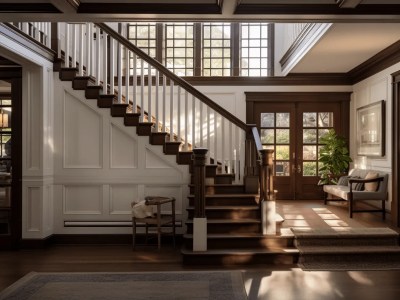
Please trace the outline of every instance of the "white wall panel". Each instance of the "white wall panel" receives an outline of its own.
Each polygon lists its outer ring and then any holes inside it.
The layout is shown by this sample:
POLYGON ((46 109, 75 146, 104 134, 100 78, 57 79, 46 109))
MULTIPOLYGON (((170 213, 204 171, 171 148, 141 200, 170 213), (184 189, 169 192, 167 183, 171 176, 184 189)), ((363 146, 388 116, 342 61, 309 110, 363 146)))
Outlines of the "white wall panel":
POLYGON ((65 92, 64 97, 64 142, 64 168, 102 168, 102 151, 103 147, 102 130, 102 122, 101 115, 87 106, 81 103, 79 99, 76 98, 67 92, 65 92))
POLYGON ((145 156, 146 154, 145 161, 145 167, 148 169, 158 169, 156 168, 163 169, 169 169, 172 167, 166 163, 163 159, 150 150, 151 149, 146 148, 145 151, 145 156))
POLYGON ((110 185, 110 215, 131 215, 131 203, 134 201, 139 200, 138 195, 138 187, 135 185, 110 185))
POLYGON ((98 214, 96 215, 102 214, 103 206, 103 197, 102 186, 83 186, 77 185, 75 186, 64 186, 63 209, 63 214, 85 214, 89 215, 98 214))
POLYGON ((127 134, 116 126, 111 123, 110 138, 110 163, 111 168, 137 168, 137 158, 138 148, 136 140, 132 137, 127 134))
POLYGON ((42 201, 42 197, 40 187, 27 187, 27 199, 26 197, 27 204, 27 216, 26 231, 31 232, 40 232, 42 229, 42 207, 41 203, 42 201))

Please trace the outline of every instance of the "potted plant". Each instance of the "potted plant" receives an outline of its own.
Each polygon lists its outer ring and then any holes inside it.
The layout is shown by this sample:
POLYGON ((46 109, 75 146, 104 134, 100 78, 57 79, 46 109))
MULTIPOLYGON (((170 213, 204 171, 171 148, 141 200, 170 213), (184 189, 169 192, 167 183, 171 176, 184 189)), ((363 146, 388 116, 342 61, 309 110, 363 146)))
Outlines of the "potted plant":
POLYGON ((337 135, 334 129, 330 129, 329 132, 320 139, 321 144, 325 144, 320 148, 319 163, 319 169, 320 179, 317 185, 332 184, 336 184, 339 177, 346 173, 348 169, 349 164, 352 160, 349 153, 346 140, 344 137, 337 135))

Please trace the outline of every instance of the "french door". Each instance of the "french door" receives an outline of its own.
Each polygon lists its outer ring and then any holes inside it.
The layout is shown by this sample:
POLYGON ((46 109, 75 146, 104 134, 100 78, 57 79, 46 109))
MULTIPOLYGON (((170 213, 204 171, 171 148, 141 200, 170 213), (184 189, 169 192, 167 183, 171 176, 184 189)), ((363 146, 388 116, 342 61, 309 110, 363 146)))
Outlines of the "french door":
POLYGON ((274 189, 278 190, 277 199, 322 199, 322 190, 317 184, 319 179, 318 174, 319 165, 318 158, 320 150, 322 146, 321 139, 331 128, 340 134, 347 136, 348 129, 348 101, 347 110, 343 108, 343 101, 317 101, 313 102, 293 101, 254 101, 250 107, 253 112, 251 122, 256 124, 259 128, 261 141, 264 148, 274 150, 274 189), (346 119, 347 124, 343 124, 346 119))

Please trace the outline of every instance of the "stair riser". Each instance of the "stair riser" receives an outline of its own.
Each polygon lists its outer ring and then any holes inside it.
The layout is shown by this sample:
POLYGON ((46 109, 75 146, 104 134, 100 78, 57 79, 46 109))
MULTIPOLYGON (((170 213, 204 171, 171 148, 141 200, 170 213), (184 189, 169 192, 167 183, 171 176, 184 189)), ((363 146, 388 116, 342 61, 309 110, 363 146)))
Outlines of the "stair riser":
POLYGON ((338 246, 394 246, 398 245, 397 238, 387 237, 389 238, 377 238, 371 239, 370 237, 360 238, 342 238, 336 237, 338 238, 318 238, 310 239, 312 238, 302 239, 297 239, 294 243, 298 246, 333 246, 331 245, 338 246))
MULTIPOLYGON (((235 233, 260 233, 260 224, 239 224, 231 223, 229 224, 217 224, 219 225, 211 224, 207 224, 207 232, 210 233, 224 233, 228 234, 235 233)), ((187 233, 192 234, 193 234, 193 226, 191 223, 187 224, 187 233)))
MULTIPOLYGON (((240 193, 244 193, 244 186, 238 186, 232 185, 230 186, 206 186, 206 195, 225 194, 231 194, 240 193)), ((193 194, 194 192, 194 186, 190 186, 190 194, 193 194)))
POLYGON ((165 143, 165 139, 166 133, 160 134, 156 134, 152 133, 152 135, 150 137, 150 144, 155 145, 164 145, 165 143))
POLYGON ((138 124, 136 128, 136 131, 137 135, 142 136, 150 136, 151 134, 151 126, 146 125, 138 124))
MULTIPOLYGON (((256 201, 252 198, 228 198, 230 197, 222 198, 208 198, 208 196, 205 200, 205 205, 208 206, 226 206, 233 205, 231 206, 248 205, 252 205, 252 206, 256 205, 256 201)), ((189 204, 190 206, 194 206, 194 201, 193 197, 189 197, 189 204)))
MULTIPOLYGON (((240 210, 227 210, 221 211, 207 210, 206 208, 206 215, 207 219, 232 219, 236 220, 243 219, 260 219, 261 214, 259 210, 254 211, 240 210)), ((190 209, 189 211, 188 209, 188 217, 189 219, 193 219, 194 215, 194 211, 190 209)))
POLYGON ((138 126, 139 122, 139 115, 125 114, 124 119, 124 125, 127 126, 138 126))
POLYGON ((232 184, 234 177, 231 176, 233 175, 228 174, 225 176, 217 175, 215 178, 215 184, 232 184))
POLYGON ((72 86, 74 90, 85 90, 86 88, 89 84, 89 77, 75 77, 72 82, 72 86))
POLYGON ((172 143, 166 142, 163 149, 164 153, 164 154, 171 155, 175 155, 179 153, 179 146, 181 146, 175 143, 172 143))
POLYGON ((348 253, 344 254, 340 253, 326 254, 303 254, 300 256, 299 263, 305 263, 303 262, 314 263, 318 263, 325 264, 330 263, 335 264, 340 263, 344 264, 361 263, 369 264, 374 263, 380 264, 389 263, 395 263, 400 264, 400 253, 394 253, 390 252, 386 253, 367 253, 357 252, 355 253, 348 253))
POLYGON ((192 164, 192 153, 178 153, 176 162, 181 165, 188 165, 192 164))
POLYGON ((282 254, 271 253, 267 254, 245 254, 239 255, 223 254, 219 255, 215 254, 203 255, 199 254, 193 255, 183 255, 183 265, 199 265, 203 266, 208 265, 219 265, 223 266, 236 265, 254 265, 263 264, 272 265, 293 264, 297 262, 298 254, 282 254))
POLYGON ((88 99, 99 99, 97 98, 101 95, 101 91, 102 87, 100 86, 87 86, 85 90, 85 97, 88 99))
POLYGON ((66 69, 68 70, 61 69, 61 71, 59 73, 59 79, 62 81, 74 81, 72 80, 76 77, 78 70, 76 69, 66 69))
MULTIPOLYGON (((279 249, 293 247, 293 239, 288 238, 286 239, 276 239, 260 237, 261 238, 231 238, 207 239, 207 249, 211 250, 232 249, 265 249, 263 250, 272 249, 279 249)), ((193 250, 193 240, 189 238, 184 240, 184 244, 186 249, 193 250)))
POLYGON ((111 116, 114 117, 124 117, 126 113, 127 104, 126 106, 122 106, 114 105, 111 108, 111 116))

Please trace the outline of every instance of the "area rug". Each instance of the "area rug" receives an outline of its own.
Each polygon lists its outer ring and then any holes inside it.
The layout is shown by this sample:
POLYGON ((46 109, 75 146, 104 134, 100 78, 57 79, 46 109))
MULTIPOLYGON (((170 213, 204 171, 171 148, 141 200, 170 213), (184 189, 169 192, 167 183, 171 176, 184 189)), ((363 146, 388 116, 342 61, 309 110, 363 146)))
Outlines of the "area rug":
POLYGON ((41 273, 31 272, 0 293, 0 299, 37 300, 76 300, 106 299, 121 300, 129 299, 154 300, 185 300, 189 299, 200 300, 243 300, 247 298, 240 270, 231 272, 223 271, 205 271, 195 272, 146 272, 124 273, 41 273))
POLYGON ((304 270, 350 271, 351 270, 396 270, 400 269, 400 256, 399 237, 398 233, 388 228, 348 228, 345 230, 336 231, 331 229, 307 229, 291 228, 295 238, 295 244, 299 251, 299 266, 304 270))

